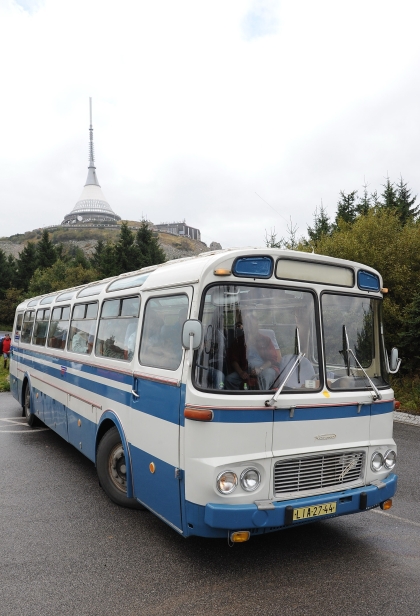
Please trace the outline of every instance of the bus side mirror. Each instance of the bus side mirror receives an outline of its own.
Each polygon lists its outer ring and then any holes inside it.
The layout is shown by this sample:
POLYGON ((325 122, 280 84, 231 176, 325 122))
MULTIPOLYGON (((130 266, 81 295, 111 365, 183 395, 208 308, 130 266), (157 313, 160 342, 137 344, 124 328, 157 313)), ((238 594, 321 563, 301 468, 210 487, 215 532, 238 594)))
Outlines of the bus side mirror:
POLYGON ((185 321, 183 326, 182 333, 182 341, 183 347, 189 351, 187 361, 188 366, 191 366, 192 362, 192 358, 193 350, 198 349, 201 344, 203 335, 203 330, 202 323, 195 319, 190 319, 185 321))
POLYGON ((194 350, 198 349, 202 341, 203 331, 202 324, 199 320, 193 319, 189 319, 184 322, 182 333, 182 343, 184 348, 187 349, 194 350))
POLYGON ((398 350, 395 346, 391 351, 390 355, 389 366, 389 373, 394 374, 398 372, 401 363, 401 359, 398 356, 398 350))

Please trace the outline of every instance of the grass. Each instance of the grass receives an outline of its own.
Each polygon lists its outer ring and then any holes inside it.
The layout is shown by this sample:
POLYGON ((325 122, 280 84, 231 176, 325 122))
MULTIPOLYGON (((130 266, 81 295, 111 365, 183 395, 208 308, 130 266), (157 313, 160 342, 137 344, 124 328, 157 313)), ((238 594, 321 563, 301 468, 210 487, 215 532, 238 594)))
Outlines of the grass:
POLYGON ((3 366, 4 364, 2 356, 0 359, 0 392, 6 392, 10 391, 10 385, 9 368, 6 369, 5 370, 3 366))

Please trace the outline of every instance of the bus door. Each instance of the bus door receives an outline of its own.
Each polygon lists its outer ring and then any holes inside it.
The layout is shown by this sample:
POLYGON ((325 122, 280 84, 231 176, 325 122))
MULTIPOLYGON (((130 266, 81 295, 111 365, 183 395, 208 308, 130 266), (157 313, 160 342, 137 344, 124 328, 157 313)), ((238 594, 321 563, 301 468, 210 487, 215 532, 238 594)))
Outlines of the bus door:
POLYGON ((185 387, 181 384, 184 356, 181 337, 183 323, 188 318, 193 290, 188 287, 171 291, 167 290, 143 295, 143 315, 139 351, 139 365, 133 374, 131 436, 130 442, 133 471, 134 494, 138 499, 177 529, 182 529, 181 508, 180 436, 181 413, 184 407, 185 387))

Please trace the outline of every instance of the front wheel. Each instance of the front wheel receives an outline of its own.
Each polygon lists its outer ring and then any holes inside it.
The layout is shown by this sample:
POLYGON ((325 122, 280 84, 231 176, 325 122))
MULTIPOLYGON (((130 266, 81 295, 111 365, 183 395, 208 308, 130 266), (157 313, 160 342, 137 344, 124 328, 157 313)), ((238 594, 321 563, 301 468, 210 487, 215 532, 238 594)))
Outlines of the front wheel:
POLYGON ((114 427, 105 433, 99 444, 97 452, 97 471, 100 484, 107 495, 113 502, 121 506, 136 509, 145 509, 135 498, 127 498, 127 480, 126 463, 124 450, 117 427, 114 427))
POLYGON ((29 383, 26 383, 25 390, 23 398, 23 411, 22 415, 26 418, 28 425, 32 427, 37 425, 38 421, 37 417, 31 411, 31 391, 29 383))

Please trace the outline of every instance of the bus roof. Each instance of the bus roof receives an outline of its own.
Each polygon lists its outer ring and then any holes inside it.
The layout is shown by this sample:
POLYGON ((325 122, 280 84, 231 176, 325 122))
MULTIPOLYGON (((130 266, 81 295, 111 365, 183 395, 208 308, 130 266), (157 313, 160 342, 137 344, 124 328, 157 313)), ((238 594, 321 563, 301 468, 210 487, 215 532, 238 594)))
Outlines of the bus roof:
MULTIPOLYGON (((26 300, 19 305, 17 309, 24 309, 30 305, 45 304, 45 307, 51 306, 60 295, 74 293, 73 297, 95 295, 89 293, 96 287, 101 290, 114 291, 128 289, 134 292, 140 288, 144 291, 161 288, 181 286, 187 284, 198 283, 204 276, 212 273, 216 267, 229 271, 235 260, 240 257, 272 256, 274 260, 282 258, 297 261, 302 261, 332 265, 356 271, 360 269, 378 276, 380 283, 380 291, 382 287, 382 279, 380 275, 375 269, 356 262, 307 252, 270 248, 244 247, 246 248, 232 248, 206 252, 192 257, 177 259, 131 272, 66 289, 61 289, 48 294, 33 297, 26 300)), ((238 280, 237 275, 233 279, 238 280)))

